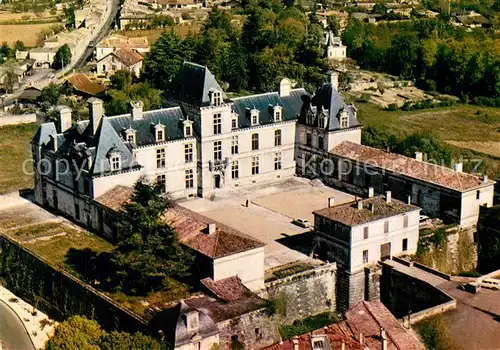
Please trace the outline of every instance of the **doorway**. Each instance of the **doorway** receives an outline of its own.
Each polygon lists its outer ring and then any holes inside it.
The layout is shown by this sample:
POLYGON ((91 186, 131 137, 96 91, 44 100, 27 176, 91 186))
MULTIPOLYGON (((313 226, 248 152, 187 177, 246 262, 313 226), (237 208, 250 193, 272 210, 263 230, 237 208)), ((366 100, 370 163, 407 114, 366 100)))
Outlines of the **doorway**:
POLYGON ((380 255, 381 260, 386 260, 391 258, 391 243, 389 242, 390 243, 383 244, 380 246, 381 250, 380 255))
POLYGON ((217 174, 215 176, 214 174, 215 188, 221 188, 221 176, 217 174))

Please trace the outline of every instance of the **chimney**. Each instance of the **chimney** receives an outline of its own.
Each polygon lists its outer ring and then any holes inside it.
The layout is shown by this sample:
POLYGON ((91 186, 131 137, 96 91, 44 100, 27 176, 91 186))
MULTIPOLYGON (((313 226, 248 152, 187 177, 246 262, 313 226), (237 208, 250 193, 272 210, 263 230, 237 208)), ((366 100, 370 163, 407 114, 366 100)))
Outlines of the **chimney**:
POLYGON ((49 135, 50 138, 52 142, 53 150, 53 151, 57 151, 58 150, 58 146, 57 135, 51 135, 53 134, 49 135))
POLYGON ((215 223, 212 223, 208 224, 208 234, 210 235, 215 233, 216 231, 216 225, 215 223))
POLYGON ((373 187, 369 187, 368 190, 368 197, 370 198, 374 197, 374 189, 373 187))
POLYGON ((423 161, 423 153, 421 152, 415 152, 415 159, 418 161, 423 161))
POLYGON ((67 106, 58 106, 57 108, 59 112, 59 121, 60 133, 64 132, 68 130, 72 127, 72 113, 71 109, 67 106))
POLYGON ((386 331, 381 326, 380 330, 381 346, 381 350, 387 350, 388 346, 387 345, 387 338, 386 331))
POLYGON ((358 210, 362 210, 363 208, 363 204, 362 200, 359 200, 357 203, 357 208, 358 210))
POLYGON ((407 198, 407 204, 410 205, 411 205, 411 195, 408 195, 407 198))
POLYGON ((328 207, 331 207, 335 205, 335 198, 333 197, 329 197, 328 200, 328 207))
POLYGON ((390 203, 392 198, 392 194, 391 191, 386 191, 386 195, 385 198, 387 203, 390 203))
POLYGON ((458 162, 458 163, 453 164, 453 170, 457 172, 463 172, 463 164, 462 162, 458 162))
POLYGON ((363 348, 364 342, 364 337, 362 333, 363 332, 360 332, 359 337, 359 343, 363 348))
POLYGON ((291 95, 290 94, 291 88, 291 82, 288 78, 284 78, 280 81, 279 86, 279 93, 280 97, 287 96, 291 95))
POLYGON ((142 120, 143 118, 143 105, 144 105, 142 101, 132 101, 130 102, 132 109, 131 113, 132 119, 132 120, 136 121, 137 120, 142 120))
POLYGON ((297 336, 295 336, 292 340, 293 346, 293 350, 299 350, 299 341, 297 336))
POLYGON ((344 341, 342 341, 341 346, 341 350, 345 350, 345 345, 344 341))
POLYGON ((89 124, 91 128, 92 132, 92 135, 95 136, 97 129, 98 128, 100 123, 103 116, 103 101, 97 98, 93 98, 88 99, 89 117, 89 124))
POLYGON ((331 72, 330 73, 330 81, 332 88, 333 88, 338 91, 339 85, 339 75, 337 72, 333 71, 331 72))
POLYGON ((488 181, 488 176, 485 174, 483 174, 483 183, 487 183, 488 181))

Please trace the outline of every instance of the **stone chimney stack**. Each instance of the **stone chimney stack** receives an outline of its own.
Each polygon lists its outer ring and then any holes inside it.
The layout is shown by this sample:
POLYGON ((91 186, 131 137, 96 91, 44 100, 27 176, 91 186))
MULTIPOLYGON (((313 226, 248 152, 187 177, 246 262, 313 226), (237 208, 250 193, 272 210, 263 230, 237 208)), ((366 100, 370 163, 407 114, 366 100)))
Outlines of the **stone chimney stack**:
POLYGON ((279 86, 279 93, 280 97, 287 96, 291 95, 290 94, 291 88, 291 82, 288 78, 284 78, 280 81, 279 86))
POLYGON ((392 195, 391 191, 386 191, 386 195, 385 198, 387 203, 390 203, 392 199, 392 195))
POLYGON ((388 349, 388 345, 386 331, 381 326, 380 330, 381 346, 381 350, 386 350, 388 349))
POLYGON ((329 197, 328 200, 328 207, 331 207, 335 205, 335 198, 333 197, 329 197))
POLYGON ((141 101, 132 101, 130 102, 132 109, 131 113, 132 119, 132 120, 136 121, 137 120, 142 120, 143 118, 143 109, 144 103, 141 101))
POLYGON ((216 224, 214 223, 210 223, 208 226, 208 234, 211 235, 215 233, 216 231, 216 224))
POLYGON ((463 164, 462 162, 458 162, 458 163, 453 164, 453 170, 457 172, 463 172, 463 164))
POLYGON ((59 123, 60 133, 64 132, 68 130, 72 127, 72 110, 67 106, 62 105, 57 107, 57 109, 59 113, 59 123))
POLYGON ((418 161, 423 161, 423 153, 421 152, 415 152, 415 159, 418 161))
POLYGON ((89 124, 91 128, 92 134, 94 137, 98 128, 104 113, 103 106, 103 101, 97 98, 93 98, 88 99, 89 117, 89 124))
POLYGON ((485 174, 483 174, 483 183, 487 183, 488 181, 488 176, 485 174))
POLYGON ((357 208, 358 210, 362 210, 363 208, 363 204, 362 200, 359 200, 357 203, 357 208))
POLYGON ((293 346, 293 350, 299 350, 299 341, 296 335, 292 340, 293 346))
POLYGON ((370 198, 374 197, 374 189, 373 187, 369 187, 368 190, 368 198, 370 198))
POLYGON ((339 76, 338 72, 334 71, 333 71, 331 72, 330 73, 330 82, 333 88, 338 91, 339 87, 339 76))

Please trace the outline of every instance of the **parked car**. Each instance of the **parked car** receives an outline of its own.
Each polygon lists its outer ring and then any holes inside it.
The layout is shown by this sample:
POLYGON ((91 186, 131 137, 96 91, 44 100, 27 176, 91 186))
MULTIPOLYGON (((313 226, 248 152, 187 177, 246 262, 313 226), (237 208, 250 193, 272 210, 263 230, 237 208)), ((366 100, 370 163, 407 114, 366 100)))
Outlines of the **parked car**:
POLYGON ((499 279, 487 278, 480 282, 481 287, 486 288, 497 290, 500 290, 500 281, 499 279))
POLYGON ((292 223, 298 226, 305 228, 309 228, 310 226, 310 224, 308 220, 304 219, 298 219, 300 218, 292 220, 292 223))

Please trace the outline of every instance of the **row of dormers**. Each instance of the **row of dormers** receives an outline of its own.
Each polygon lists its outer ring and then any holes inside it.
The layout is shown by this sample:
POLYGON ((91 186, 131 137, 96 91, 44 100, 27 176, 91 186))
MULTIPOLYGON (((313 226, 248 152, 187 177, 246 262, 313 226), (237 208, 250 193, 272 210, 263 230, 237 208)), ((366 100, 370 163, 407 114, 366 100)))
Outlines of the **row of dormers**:
MULTIPOLYGON (((251 126, 255 126, 260 125, 260 110, 259 110, 254 107, 252 109, 248 108, 246 108, 246 115, 250 120, 250 122, 251 126)), ((270 114, 273 116, 273 121, 275 122, 279 122, 283 120, 283 107, 278 104, 274 106, 270 105, 268 109, 270 114)))

